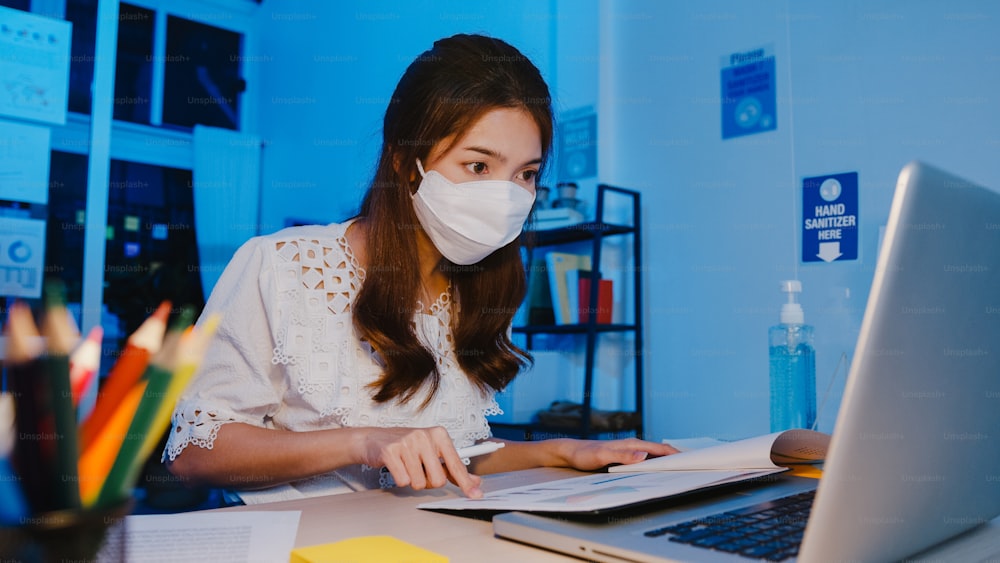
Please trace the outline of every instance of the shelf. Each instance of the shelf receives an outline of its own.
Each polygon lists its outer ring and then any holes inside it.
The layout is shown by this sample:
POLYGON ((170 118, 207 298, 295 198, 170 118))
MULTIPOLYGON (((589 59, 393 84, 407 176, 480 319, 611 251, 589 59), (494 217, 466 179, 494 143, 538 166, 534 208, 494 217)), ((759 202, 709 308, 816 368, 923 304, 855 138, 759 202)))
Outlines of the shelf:
POLYGON ((634 331, 637 327, 633 324, 619 324, 615 323, 609 324, 595 324, 591 325, 584 323, 577 324, 551 325, 539 325, 517 326, 512 329, 514 333, 527 334, 586 334, 591 328, 596 332, 602 333, 609 332, 621 332, 634 331))
MULTIPOLYGON (((526 261, 537 283, 548 283, 548 275, 543 264, 539 270, 533 266, 540 260, 535 254, 546 254, 550 247, 583 243, 590 246, 589 254, 592 272, 601 272, 607 264, 602 264, 603 244, 610 237, 623 234, 627 237, 634 268, 630 276, 623 274, 619 276, 625 285, 621 290, 632 294, 630 310, 619 316, 629 322, 598 323, 594 314, 587 322, 570 324, 531 324, 512 327, 512 332, 524 336, 526 350, 533 350, 535 338, 542 335, 580 335, 582 342, 574 342, 573 347, 581 343, 583 352, 583 383, 580 419, 577 426, 568 426, 546 417, 527 422, 490 422, 492 427, 510 436, 519 434, 525 439, 539 439, 544 437, 575 436, 584 438, 641 437, 643 433, 643 367, 642 356, 643 346, 641 220, 640 192, 601 184, 597 190, 595 213, 596 220, 567 226, 526 232, 521 242, 527 252, 526 261), (634 381, 634 399, 632 417, 614 423, 625 425, 620 429, 592 428, 594 381, 599 358, 599 353, 631 354, 637 360, 630 363, 631 377, 634 381), (631 218, 622 219, 626 224, 605 222, 605 194, 630 200, 631 218), (632 337, 613 344, 621 348, 618 352, 607 352, 598 337, 606 334, 626 334, 632 337)), ((592 310, 597 307, 600 297, 597 283, 590 283, 589 295, 579 296, 587 299, 592 310)), ((529 302, 535 293, 529 275, 528 313, 534 313, 529 302)), ((551 321, 552 317, 528 316, 535 320, 551 321)), ((539 294, 538 306, 547 307, 543 295, 539 294)), ((581 249, 572 249, 581 254, 581 249)))
POLYGON ((569 226, 552 229, 547 229, 531 231, 526 231, 524 237, 525 246, 548 246, 590 240, 596 235, 607 236, 633 233, 635 228, 630 226, 599 222, 585 222, 569 226))
POLYGON ((584 431, 580 428, 574 428, 546 425, 536 422, 515 423, 507 422, 489 422, 494 434, 501 438, 504 430, 510 431, 512 436, 525 436, 521 439, 542 439, 552 437, 570 437, 589 438, 600 437, 613 438, 638 436, 641 431, 639 427, 631 427, 612 430, 604 429, 591 429, 584 431))

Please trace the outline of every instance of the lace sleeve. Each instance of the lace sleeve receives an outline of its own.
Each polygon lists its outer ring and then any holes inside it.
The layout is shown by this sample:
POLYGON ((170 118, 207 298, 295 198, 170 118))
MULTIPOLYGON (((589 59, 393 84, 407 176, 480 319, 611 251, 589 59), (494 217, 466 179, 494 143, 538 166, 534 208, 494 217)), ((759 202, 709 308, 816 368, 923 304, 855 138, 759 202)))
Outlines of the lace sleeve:
POLYGON ((223 273, 212 292, 201 318, 205 319, 215 311, 221 314, 219 326, 199 369, 179 400, 172 417, 172 424, 163 458, 173 460, 191 443, 210 450, 221 426, 229 422, 239 422, 264 427, 279 407, 285 384, 279 369, 270 360, 274 345, 270 329, 269 307, 262 295, 261 275, 268 272, 266 245, 252 240, 240 248, 223 273))
POLYGON ((180 402, 175 410, 172 421, 172 427, 162 459, 173 461, 190 444, 211 450, 220 427, 227 422, 235 422, 236 418, 229 416, 221 416, 217 410, 203 410, 196 405, 186 402, 180 402))

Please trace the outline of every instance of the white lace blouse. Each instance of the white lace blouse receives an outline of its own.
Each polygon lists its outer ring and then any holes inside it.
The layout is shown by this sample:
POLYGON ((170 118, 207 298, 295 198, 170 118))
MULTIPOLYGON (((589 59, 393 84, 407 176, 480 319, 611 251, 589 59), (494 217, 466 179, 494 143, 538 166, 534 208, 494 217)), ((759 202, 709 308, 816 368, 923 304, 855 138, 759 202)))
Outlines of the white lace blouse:
MULTIPOLYGON (((350 222, 325 226, 292 227, 271 235, 251 239, 238 250, 220 278, 205 307, 202 319, 214 312, 222 313, 218 330, 197 374, 178 402, 163 458, 173 460, 190 445, 211 449, 220 427, 229 422, 241 422, 260 427, 301 431, 345 427, 413 427, 444 426, 459 448, 491 436, 486 416, 500 413, 493 393, 482 393, 468 378, 457 363, 450 330, 451 300, 446 292, 430 308, 431 314, 416 314, 414 319, 420 339, 434 351, 441 380, 435 397, 425 409, 420 410, 427 388, 405 404, 394 401, 376 404, 367 385, 378 378, 382 367, 379 355, 357 337, 352 321, 352 305, 367 273, 359 266, 344 234, 350 222)), ((265 500, 341 492, 392 485, 388 475, 366 466, 354 466, 257 495, 265 500)))

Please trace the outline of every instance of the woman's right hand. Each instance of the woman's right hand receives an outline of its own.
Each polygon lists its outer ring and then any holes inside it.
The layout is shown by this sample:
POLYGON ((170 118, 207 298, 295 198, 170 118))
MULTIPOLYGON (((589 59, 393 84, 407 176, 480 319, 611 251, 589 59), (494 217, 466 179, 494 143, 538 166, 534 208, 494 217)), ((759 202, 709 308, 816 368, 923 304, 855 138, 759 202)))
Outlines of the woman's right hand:
POLYGON ((408 486, 417 490, 442 487, 450 480, 469 498, 482 498, 481 477, 469 473, 467 467, 459 457, 448 433, 442 426, 426 428, 368 428, 361 432, 359 442, 356 446, 360 462, 372 467, 385 467, 390 473, 398 486, 408 486))

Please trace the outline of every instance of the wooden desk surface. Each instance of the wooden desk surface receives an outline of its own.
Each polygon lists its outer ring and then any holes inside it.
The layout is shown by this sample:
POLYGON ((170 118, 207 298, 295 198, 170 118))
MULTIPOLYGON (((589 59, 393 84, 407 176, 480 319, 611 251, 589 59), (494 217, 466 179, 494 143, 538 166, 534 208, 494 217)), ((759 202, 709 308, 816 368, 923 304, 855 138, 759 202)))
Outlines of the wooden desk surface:
MULTIPOLYGON (((487 563, 536 562, 541 563, 555 562, 566 563, 580 560, 494 537, 491 522, 418 509, 417 504, 441 499, 461 497, 460 489, 450 484, 442 489, 419 491, 403 488, 387 490, 372 490, 346 494, 254 505, 223 508, 214 511, 235 511, 258 510, 268 511, 301 510, 301 516, 295 546, 302 547, 369 535, 389 535, 446 556, 454 563, 465 561, 487 563)), ((583 474, 570 469, 543 468, 484 476, 482 487, 484 492, 583 474)))
MULTIPOLYGON (((570 562, 581 560, 494 537, 490 521, 416 509, 417 504, 434 500, 459 497, 461 493, 456 487, 449 485, 445 488, 426 491, 414 491, 409 489, 373 490, 354 493, 264 504, 216 509, 212 511, 266 511, 299 510, 301 514, 295 546, 300 547, 333 542, 366 535, 389 535, 448 557, 452 563, 468 562, 491 563, 529 562, 533 563, 570 562)), ((909 561, 920 562, 960 561, 967 562, 1000 560, 1000 516, 942 546, 917 555, 909 561)), ((569 469, 544 468, 484 476, 483 492, 574 476, 582 473, 569 469)))

